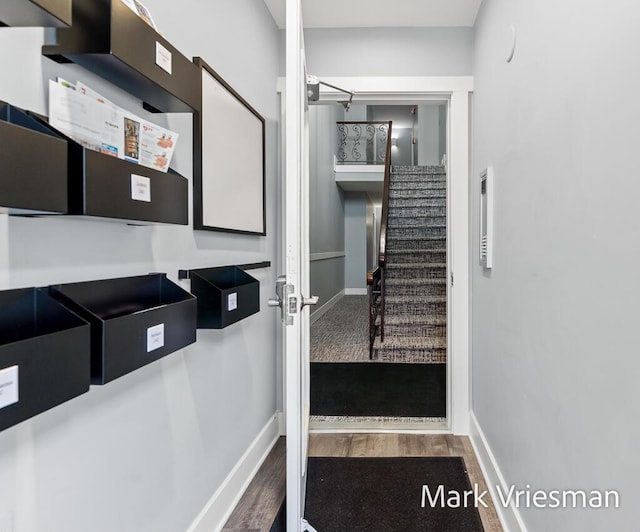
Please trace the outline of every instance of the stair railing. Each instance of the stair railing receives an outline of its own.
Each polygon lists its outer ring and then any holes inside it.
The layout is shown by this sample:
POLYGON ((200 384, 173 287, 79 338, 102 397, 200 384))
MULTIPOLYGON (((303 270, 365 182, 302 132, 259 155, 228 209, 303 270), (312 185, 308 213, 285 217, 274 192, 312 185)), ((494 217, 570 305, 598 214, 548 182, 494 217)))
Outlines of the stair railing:
POLYGON ((380 340, 384 341, 385 294, 386 245, 387 241, 389 190, 391 167, 392 129, 392 122, 389 120, 385 157, 384 185, 382 202, 381 221, 379 243, 378 265, 367 273, 367 280, 369 299, 369 351, 370 359, 373 359, 373 347, 376 335, 376 323, 379 317, 379 326, 380 340))
POLYGON ((348 165, 360 164, 365 165, 384 165, 387 140, 389 136, 388 129, 388 122, 372 121, 336 121, 339 143, 336 154, 336 163, 348 165))

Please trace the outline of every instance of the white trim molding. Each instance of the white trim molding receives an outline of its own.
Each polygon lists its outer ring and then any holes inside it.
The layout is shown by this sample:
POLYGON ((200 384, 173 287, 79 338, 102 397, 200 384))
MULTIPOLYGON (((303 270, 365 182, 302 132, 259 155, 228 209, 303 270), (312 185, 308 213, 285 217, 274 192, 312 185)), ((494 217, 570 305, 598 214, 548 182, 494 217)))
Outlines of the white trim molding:
POLYGON ((333 297, 313 312, 310 317, 310 324, 312 325, 321 317, 337 304, 345 295, 345 291, 344 289, 339 292, 333 297))
MULTIPOLYGON (((369 99, 382 100, 409 100, 418 95, 422 101, 427 96, 448 95, 457 91, 468 92, 473 91, 473 76, 425 77, 407 77, 397 76, 371 77, 367 76, 355 77, 331 77, 321 76, 322 81, 334 85, 347 88, 357 94, 353 101, 361 101, 369 99)), ((344 94, 329 87, 321 85, 321 96, 328 98, 335 97, 344 98, 344 94)), ((282 93, 285 83, 285 77, 279 77, 277 83, 277 91, 282 93)))
MULTIPOLYGON (((384 174, 385 169, 385 165, 368 164, 364 165, 350 164, 347 163, 343 164, 336 164, 336 158, 334 155, 334 173, 361 174, 365 174, 361 179, 365 179, 369 178, 366 174, 380 174, 384 174)), ((336 176, 336 181, 338 178, 336 176)))
POLYGON ((338 251, 334 252, 310 253, 310 262, 318 261, 323 260, 333 259, 345 257, 346 255, 345 251, 338 251))
POLYGON ((473 412, 471 414, 470 439, 484 477, 488 486, 495 507, 502 526, 505 532, 528 532, 519 511, 512 502, 508 507, 502 506, 497 490, 498 485, 502 493, 507 493, 509 489, 487 440, 473 412))
POLYGON ((447 240, 448 244, 449 279, 453 280, 449 285, 448 307, 449 311, 448 329, 449 333, 448 372, 451 385, 449 389, 449 411, 453 433, 459 435, 469 435, 470 394, 469 321, 470 276, 469 264, 469 93, 457 91, 452 93, 449 103, 449 136, 448 157, 450 162, 448 170, 449 188, 447 212, 448 216, 447 240))
POLYGON ((244 492, 280 436, 279 415, 275 414, 270 419, 222 483, 190 526, 187 532, 217 532, 221 530, 244 492))
MULTIPOLYGON (((447 102, 449 111, 448 115, 448 157, 449 161, 448 228, 448 272, 454 280, 454 286, 449 288, 448 353, 448 404, 447 415, 452 433, 460 435, 469 435, 470 395, 469 335, 470 323, 469 301, 470 297, 469 251, 469 94, 473 91, 474 81, 473 76, 429 77, 341 77, 321 76, 323 81, 355 92, 354 102, 373 104, 437 101, 447 102)), ((333 101, 343 98, 343 94, 322 85, 320 103, 333 101)), ((278 82, 278 92, 282 91, 285 85, 285 78, 279 77, 278 82)), ((351 294, 350 290, 346 289, 345 294, 351 294)))
POLYGON ((345 288, 344 293, 344 294, 348 296, 359 295, 366 295, 368 294, 368 290, 365 286, 365 288, 345 288))

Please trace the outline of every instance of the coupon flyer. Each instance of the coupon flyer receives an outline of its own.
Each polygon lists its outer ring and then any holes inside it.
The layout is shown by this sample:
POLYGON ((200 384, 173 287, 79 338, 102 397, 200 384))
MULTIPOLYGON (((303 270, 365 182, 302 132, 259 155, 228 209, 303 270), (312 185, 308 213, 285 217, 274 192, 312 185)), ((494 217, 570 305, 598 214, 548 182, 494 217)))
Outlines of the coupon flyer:
POLYGON ((74 85, 64 80, 50 81, 49 108, 49 120, 51 125, 85 147, 102 153, 165 172, 168 170, 178 138, 178 134, 139 117, 114 104, 89 87, 80 82, 74 85))

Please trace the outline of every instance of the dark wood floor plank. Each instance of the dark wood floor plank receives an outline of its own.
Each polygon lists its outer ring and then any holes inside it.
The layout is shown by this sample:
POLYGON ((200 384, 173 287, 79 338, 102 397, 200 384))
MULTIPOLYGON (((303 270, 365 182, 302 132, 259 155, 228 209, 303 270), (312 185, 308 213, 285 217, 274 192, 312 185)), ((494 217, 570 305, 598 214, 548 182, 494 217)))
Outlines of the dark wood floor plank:
POLYGON ((354 434, 352 439, 351 448, 349 456, 355 457, 396 456, 400 456, 399 434, 354 434))
POLYGON ((224 526, 223 531, 228 532, 269 531, 285 497, 286 459, 285 438, 281 437, 263 463, 224 526))
POLYGON ((314 434, 310 436, 309 445, 309 456, 314 456, 318 457, 322 456, 331 457, 346 457, 350 455, 352 440, 352 434, 314 434))

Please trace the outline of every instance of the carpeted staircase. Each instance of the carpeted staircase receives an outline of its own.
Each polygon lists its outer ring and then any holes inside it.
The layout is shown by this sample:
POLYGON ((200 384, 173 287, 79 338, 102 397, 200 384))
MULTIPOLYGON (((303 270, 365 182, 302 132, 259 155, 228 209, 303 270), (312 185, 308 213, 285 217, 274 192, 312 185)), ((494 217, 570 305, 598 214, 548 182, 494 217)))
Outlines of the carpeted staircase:
POLYGON ((377 336, 373 348, 373 359, 381 361, 424 363, 445 363, 447 342, 446 327, 447 272, 446 265, 446 174, 443 166, 393 166, 390 174, 385 293, 384 343, 377 336))

